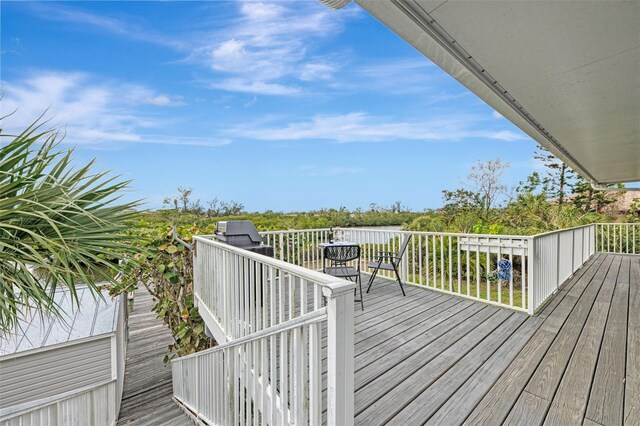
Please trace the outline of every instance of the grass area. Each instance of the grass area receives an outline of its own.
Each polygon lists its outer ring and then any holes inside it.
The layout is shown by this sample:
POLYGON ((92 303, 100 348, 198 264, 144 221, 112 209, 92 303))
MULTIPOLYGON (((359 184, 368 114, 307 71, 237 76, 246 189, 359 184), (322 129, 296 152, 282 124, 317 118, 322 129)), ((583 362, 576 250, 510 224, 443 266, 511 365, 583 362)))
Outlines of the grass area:
MULTIPOLYGON (((455 278, 451 285, 451 291, 457 294, 468 295, 493 302, 498 303, 500 298, 500 303, 509 306, 511 305, 510 298, 509 285, 501 286, 496 282, 489 282, 489 292, 487 292, 487 285, 486 280, 481 280, 479 287, 476 280, 470 280, 468 287, 465 279, 460 286, 455 278)), ((431 276, 428 282, 424 276, 413 275, 409 274, 408 282, 430 288, 434 288, 449 291, 449 281, 445 278, 444 284, 439 277, 435 282, 431 276)), ((522 288, 514 283, 513 290, 513 307, 522 308, 522 288)), ((526 309, 526 300, 524 306, 526 309)))

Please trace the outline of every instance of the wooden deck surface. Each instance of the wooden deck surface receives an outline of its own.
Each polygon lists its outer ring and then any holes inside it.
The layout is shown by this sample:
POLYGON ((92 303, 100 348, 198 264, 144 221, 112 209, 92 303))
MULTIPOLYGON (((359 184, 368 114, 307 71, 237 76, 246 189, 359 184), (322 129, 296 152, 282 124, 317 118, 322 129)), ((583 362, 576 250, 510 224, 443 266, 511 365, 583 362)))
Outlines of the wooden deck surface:
POLYGON ((369 425, 467 424, 570 425, 576 424, 603 425, 640 424, 640 256, 597 254, 573 276, 535 317, 430 291, 407 286, 407 296, 403 299, 397 284, 380 280, 365 297, 365 312, 356 307, 355 409, 356 424, 369 425))
POLYGON ((154 304, 150 295, 142 285, 135 293, 133 309, 129 316, 129 338, 127 352, 123 398, 117 425, 172 425, 179 426, 194 425, 191 421, 172 400, 172 382, 170 365, 165 366, 162 358, 169 353, 167 346, 174 341, 170 331, 151 309, 154 304))
MULTIPOLYGON (((355 303, 355 422, 359 425, 420 425, 425 424, 464 425, 574 425, 640 425, 640 256, 597 254, 564 284, 536 317, 412 286, 404 286, 408 296, 403 297, 396 282, 379 277, 364 299, 365 310, 355 303)), ((125 391, 119 424, 191 424, 171 399, 171 372, 161 361, 172 336, 150 310, 150 296, 142 291, 136 297, 136 307, 130 318, 130 334, 125 391)))

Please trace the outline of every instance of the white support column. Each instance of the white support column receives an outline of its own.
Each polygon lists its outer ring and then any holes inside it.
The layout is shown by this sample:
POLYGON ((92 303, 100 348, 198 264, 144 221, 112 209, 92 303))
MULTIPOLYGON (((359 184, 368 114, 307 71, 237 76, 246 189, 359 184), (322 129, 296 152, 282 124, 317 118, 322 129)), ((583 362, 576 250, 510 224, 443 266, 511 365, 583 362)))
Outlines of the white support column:
POLYGON ((348 426, 354 424, 354 299, 353 290, 356 284, 345 281, 341 281, 323 288, 323 293, 327 300, 328 317, 327 322, 327 353, 328 357, 327 378, 327 426, 348 426))
POLYGON ((537 256, 534 237, 530 237, 528 240, 527 250, 528 266, 528 271, 526 283, 527 299, 528 301, 527 306, 527 310, 530 315, 533 315, 535 311, 534 300, 534 295, 536 287, 536 279, 534 271, 536 262, 537 256))

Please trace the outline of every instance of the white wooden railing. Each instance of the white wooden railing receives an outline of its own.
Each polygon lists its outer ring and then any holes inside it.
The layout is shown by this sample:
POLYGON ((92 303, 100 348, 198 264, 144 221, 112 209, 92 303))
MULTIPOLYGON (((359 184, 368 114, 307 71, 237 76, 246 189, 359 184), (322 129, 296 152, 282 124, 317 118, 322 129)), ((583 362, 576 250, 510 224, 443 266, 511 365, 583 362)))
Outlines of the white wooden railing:
POLYGON ((322 420, 321 358, 320 345, 321 322, 327 319, 326 307, 262 331, 189 356, 179 358, 172 363, 172 372, 174 379, 174 398, 187 407, 192 414, 208 424, 226 425, 265 424, 305 424, 320 425, 322 420))
POLYGON ((193 415, 208 424, 290 424, 320 424, 322 420, 322 405, 325 401, 327 423, 334 425, 350 424, 353 420, 353 284, 306 268, 257 254, 203 237, 194 237, 194 295, 198 310, 221 347, 177 359, 172 362, 175 399, 193 415), (322 357, 327 356, 326 379, 326 401, 322 400, 322 357), (324 350, 321 345, 321 329, 325 332, 327 344, 324 350))
MULTIPOLYGON (((367 264, 375 259, 379 251, 397 251, 405 238, 412 238, 401 263, 400 272, 403 282, 533 314, 557 291, 558 287, 577 271, 596 252, 640 254, 640 224, 609 223, 587 225, 530 236, 504 235, 489 235, 352 228, 319 229, 299 231, 274 231, 263 234, 269 243, 276 247, 276 256, 283 260, 314 269, 321 269, 321 252, 317 243, 329 240, 330 234, 336 241, 350 241, 360 244, 362 250, 361 269, 367 272, 367 264), (498 273, 498 259, 507 259, 512 267, 507 279, 501 279, 498 273)), ((381 271, 380 275, 394 279, 392 271, 381 271)))
MULTIPOLYGON (((327 425, 344 425, 353 423, 354 400, 353 387, 353 292, 354 284, 314 271, 323 265, 319 243, 331 240, 357 242, 362 247, 361 267, 365 270, 368 262, 374 261, 379 251, 397 251, 406 238, 411 238, 400 265, 401 279, 406 283, 534 314, 596 251, 637 254, 640 247, 640 224, 594 224, 531 236, 463 234, 351 228, 276 231, 262 233, 267 243, 274 247, 276 260, 202 237, 194 237, 194 296, 200 313, 220 346, 174 360, 172 364, 175 399, 185 410, 205 424, 322 424, 325 403, 327 425), (508 260, 508 270, 500 270, 497 265, 500 259, 508 260), (326 400, 322 400, 323 390, 321 378, 325 372, 326 376, 326 400), (322 370, 322 358, 327 357, 326 372, 322 370), (323 332, 327 342, 326 348, 321 347, 323 332)), ((381 272, 392 279, 392 272, 381 272)))
POLYGON ((596 226, 596 251, 602 252, 626 254, 640 254, 640 223, 598 223, 596 226))
POLYGON ((530 247, 531 251, 531 291, 529 295, 529 305, 533 308, 528 311, 532 314, 538 309, 557 291, 559 287, 583 265, 587 262, 596 251, 596 224, 582 226, 539 234, 531 237, 530 247))
POLYGON ((283 261, 296 265, 303 266, 310 269, 317 270, 322 269, 322 260, 319 248, 320 243, 328 241, 334 237, 334 231, 330 228, 322 228, 318 229, 271 231, 261 232, 266 244, 274 247, 274 251, 275 257, 283 261))
MULTIPOLYGON (((400 273, 403 282, 459 296, 502 306, 521 311, 528 311, 528 269, 527 271, 529 237, 506 235, 491 235, 403 231, 351 228, 335 228, 337 240, 352 241, 360 244, 362 249, 361 268, 366 272, 368 263, 377 259, 377 253, 381 251, 397 252, 405 238, 411 238, 401 262, 400 273), (499 276, 498 263, 500 259, 508 259, 510 267, 504 279, 499 276)), ((394 278, 394 271, 381 271, 379 275, 394 278)))

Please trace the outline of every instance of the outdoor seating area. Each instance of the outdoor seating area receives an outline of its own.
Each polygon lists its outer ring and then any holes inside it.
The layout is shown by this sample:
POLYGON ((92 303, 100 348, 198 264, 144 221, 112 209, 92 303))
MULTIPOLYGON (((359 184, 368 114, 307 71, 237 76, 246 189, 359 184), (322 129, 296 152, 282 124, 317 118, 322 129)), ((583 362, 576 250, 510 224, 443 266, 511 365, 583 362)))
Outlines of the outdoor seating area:
POLYGON ((411 239, 411 235, 408 235, 403 239, 398 252, 384 252, 384 251, 376 253, 376 260, 368 262, 367 267, 373 270, 373 272, 368 282, 367 293, 371 290, 371 287, 377 275, 380 270, 393 271, 404 297, 406 295, 399 272, 400 264, 404 254, 411 239))
POLYGON ((258 412, 270 424, 288 418, 291 423, 328 424, 410 424, 634 424, 640 405, 640 340, 638 319, 633 314, 640 306, 640 226, 631 224, 596 224, 529 237, 447 234, 347 228, 262 233, 265 243, 274 247, 275 260, 202 237, 196 237, 195 276, 197 306, 221 346, 173 360, 174 399, 192 416, 208 423, 249 423, 258 412), (381 254, 399 260, 391 270, 379 268, 367 278, 364 266, 380 263, 381 254), (355 303, 362 277, 372 284, 362 303, 355 303), (212 381, 194 381, 203 367, 211 369, 212 381), (405 292, 398 291, 400 279, 405 292))
POLYGON ((364 301, 362 291, 362 280, 360 266, 361 249, 359 245, 348 242, 337 243, 333 242, 320 244, 323 254, 323 273, 339 278, 347 279, 351 281, 355 281, 358 286, 354 291, 356 293, 359 287, 360 295, 360 299, 355 301, 360 302, 362 310, 364 310, 364 301), (349 262, 353 262, 356 266, 350 266, 349 262))

